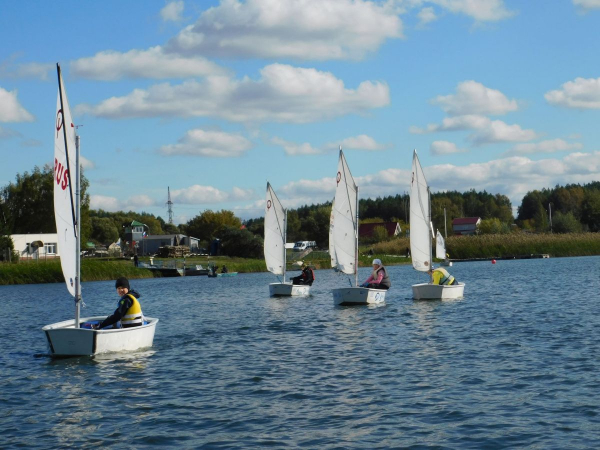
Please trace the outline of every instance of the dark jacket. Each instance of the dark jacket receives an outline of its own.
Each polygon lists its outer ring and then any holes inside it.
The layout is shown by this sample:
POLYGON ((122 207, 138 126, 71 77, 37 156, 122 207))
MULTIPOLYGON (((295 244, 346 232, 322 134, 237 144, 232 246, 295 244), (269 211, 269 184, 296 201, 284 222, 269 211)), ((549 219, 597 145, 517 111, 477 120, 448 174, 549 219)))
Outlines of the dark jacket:
POLYGON ((129 309, 133 304, 133 300, 129 296, 129 294, 133 295, 137 300, 142 296, 136 290, 131 290, 119 300, 118 306, 114 313, 99 324, 98 328, 104 328, 114 324, 120 321, 129 309))

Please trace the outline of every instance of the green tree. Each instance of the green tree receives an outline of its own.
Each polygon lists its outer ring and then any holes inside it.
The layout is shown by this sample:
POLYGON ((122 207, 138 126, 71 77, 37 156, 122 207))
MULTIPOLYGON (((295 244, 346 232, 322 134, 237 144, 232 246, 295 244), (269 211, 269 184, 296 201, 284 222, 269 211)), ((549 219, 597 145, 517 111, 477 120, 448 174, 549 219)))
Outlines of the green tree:
POLYGON ((263 239, 244 228, 242 230, 239 227, 225 226, 220 229, 221 251, 222 255, 249 258, 263 258, 263 239))
POLYGON ((112 243, 117 241, 119 237, 119 230, 112 219, 105 217, 106 218, 98 217, 91 217, 91 226, 92 230, 91 237, 92 240, 105 245, 109 245, 112 243))
POLYGON ((478 228, 480 234, 506 234, 510 232, 510 228, 508 224, 504 223, 498 218, 492 218, 490 219, 483 219, 480 224, 478 228))
POLYGON ((552 216, 552 231, 558 233, 572 233, 581 231, 581 223, 577 220, 572 212, 562 213, 559 211, 552 216))
POLYGON ((533 218, 534 222, 535 230, 539 232, 545 232, 549 231, 549 222, 546 210, 544 208, 540 202, 536 213, 533 218))
POLYGON ((214 212, 211 210, 207 210, 186 223, 183 227, 186 234, 197 238, 201 240, 210 242, 216 238, 221 238, 220 234, 225 227, 229 227, 240 228, 242 224, 240 219, 236 217, 233 212, 225 210, 214 212))
MULTIPOLYGON (((10 183, 0 191, 0 196, 2 200, 6 226, 10 234, 49 233, 56 233, 56 227, 54 219, 54 183, 53 170, 50 165, 45 165, 42 170, 36 166, 31 173, 17 174, 15 183, 10 183)), ((82 172, 81 181, 81 209, 80 213, 81 231, 81 242, 87 242, 91 233, 91 225, 89 213, 89 195, 87 194, 89 183, 82 172)))
POLYGON ((592 232, 600 232, 600 189, 595 189, 587 192, 582 205, 582 221, 588 228, 592 232))

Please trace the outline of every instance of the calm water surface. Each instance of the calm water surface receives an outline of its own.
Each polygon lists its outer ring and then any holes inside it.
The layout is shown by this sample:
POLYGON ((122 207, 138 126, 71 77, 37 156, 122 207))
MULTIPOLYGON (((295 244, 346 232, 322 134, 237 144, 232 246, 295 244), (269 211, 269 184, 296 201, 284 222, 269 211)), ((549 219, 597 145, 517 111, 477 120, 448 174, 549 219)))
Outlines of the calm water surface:
MULTIPOLYGON (((176 447, 181 448, 544 448, 598 448, 600 444, 600 257, 458 263, 450 271, 467 285, 464 299, 452 301, 413 301, 410 285, 426 279, 407 265, 389 268, 393 284, 384 307, 334 307, 330 288, 349 284, 346 277, 327 270, 317 271, 312 298, 270 299, 267 284, 276 280, 272 274, 243 274, 228 278, 191 277, 176 279, 132 280, 132 287, 142 293, 144 314, 160 318, 153 348, 139 352, 58 360, 48 359, 42 326, 73 317, 73 305, 63 284, 0 287, 4 322, 0 330, 0 448, 176 447)), ((112 281, 84 283, 84 316, 111 313, 117 300, 112 281)), ((360 282, 368 276, 367 269, 361 269, 360 282)))

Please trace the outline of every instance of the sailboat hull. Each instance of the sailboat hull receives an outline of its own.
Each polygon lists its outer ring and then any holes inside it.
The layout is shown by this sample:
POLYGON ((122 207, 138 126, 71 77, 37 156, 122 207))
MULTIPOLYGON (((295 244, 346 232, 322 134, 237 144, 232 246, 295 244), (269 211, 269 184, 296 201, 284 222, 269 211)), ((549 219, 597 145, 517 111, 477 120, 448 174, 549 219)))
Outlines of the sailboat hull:
MULTIPOLYGON (((96 354, 135 350, 152 347, 156 326, 159 320, 155 318, 144 317, 148 324, 138 327, 117 329, 97 330, 74 327, 75 320, 69 320, 48 325, 42 328, 47 338, 50 355, 54 357, 81 356, 91 356, 96 354)), ((80 320, 81 323, 89 321, 97 321, 105 319, 105 316, 84 318, 80 320)))
POLYGON ((346 288, 333 289, 334 306, 372 305, 385 303, 386 290, 364 288, 360 287, 350 287, 346 288))
POLYGON ((460 282, 455 285, 438 285, 427 283, 417 284, 412 286, 413 294, 413 299, 417 300, 426 299, 455 299, 463 297, 465 284, 460 282))
POLYGON ((310 286, 306 285, 294 285, 291 283, 270 283, 269 288, 270 296, 273 297, 294 296, 298 296, 305 297, 310 295, 310 286))

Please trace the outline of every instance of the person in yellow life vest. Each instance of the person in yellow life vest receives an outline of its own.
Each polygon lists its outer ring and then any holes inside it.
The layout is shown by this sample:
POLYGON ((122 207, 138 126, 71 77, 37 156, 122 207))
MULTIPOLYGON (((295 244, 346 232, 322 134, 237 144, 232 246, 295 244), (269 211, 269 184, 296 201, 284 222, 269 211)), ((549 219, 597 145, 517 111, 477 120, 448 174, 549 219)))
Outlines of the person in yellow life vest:
POLYGON ((95 329, 101 329, 113 325, 113 328, 127 328, 131 327, 142 326, 144 321, 141 306, 138 300, 141 296, 137 291, 131 290, 127 278, 123 277, 117 279, 115 285, 117 293, 120 297, 117 308, 113 314, 97 325, 92 327, 95 329))
POLYGON ((453 285, 458 284, 457 280, 453 276, 448 273, 448 271, 441 267, 437 268, 433 268, 433 265, 428 272, 432 278, 432 283, 438 285, 453 285))

